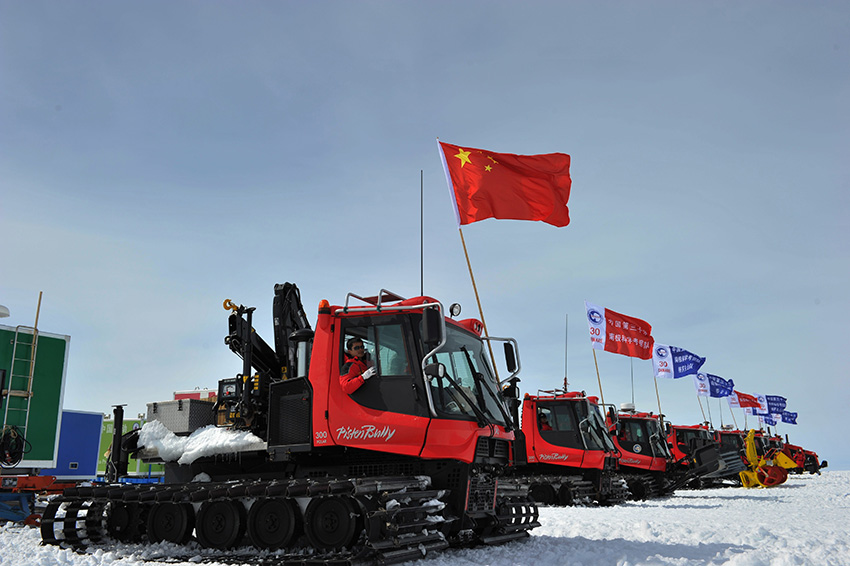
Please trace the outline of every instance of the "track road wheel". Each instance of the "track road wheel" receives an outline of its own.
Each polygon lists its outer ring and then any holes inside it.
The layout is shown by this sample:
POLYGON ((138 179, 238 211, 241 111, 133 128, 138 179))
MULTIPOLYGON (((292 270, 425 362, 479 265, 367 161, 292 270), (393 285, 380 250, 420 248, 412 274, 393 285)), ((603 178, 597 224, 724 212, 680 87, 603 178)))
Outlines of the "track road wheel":
POLYGON ((555 503, 556 499, 556 494, 554 489, 551 484, 535 483, 530 486, 529 491, 529 495, 533 498, 536 503, 543 505, 551 505, 555 503))
POLYGON ((289 546, 303 531, 303 520, 300 509, 292 499, 258 499, 252 505, 248 514, 247 523, 247 531, 252 544, 259 549, 275 550, 289 546))
POLYGON ((225 549, 232 548, 241 540, 245 532, 246 522, 246 512, 244 506, 239 501, 226 500, 206 501, 201 507, 196 518, 196 527, 197 537, 202 546, 209 548, 225 549))
POLYGON ((311 544, 318 549, 325 550, 339 549, 352 546, 362 529, 362 518, 355 502, 349 497, 334 496, 314 499, 308 505, 305 515, 305 532, 311 544))
POLYGON ((138 504, 134 503, 111 502, 107 509, 107 518, 106 523, 107 533, 118 541, 125 542, 136 542, 140 539, 141 533, 140 509, 138 504))
POLYGON ((573 492, 569 484, 564 483, 560 488, 558 492, 558 503, 563 506, 571 506, 575 504, 575 500, 573 492))
POLYGON ((648 493, 647 486, 642 479, 638 478, 631 478, 628 482, 628 487, 631 494, 630 499, 637 501, 641 501, 646 499, 648 493))
POLYGON ((194 511, 190 503, 179 503, 163 502, 154 504, 148 515, 147 526, 148 539, 155 543, 165 541, 184 545, 190 539, 194 526, 194 511))

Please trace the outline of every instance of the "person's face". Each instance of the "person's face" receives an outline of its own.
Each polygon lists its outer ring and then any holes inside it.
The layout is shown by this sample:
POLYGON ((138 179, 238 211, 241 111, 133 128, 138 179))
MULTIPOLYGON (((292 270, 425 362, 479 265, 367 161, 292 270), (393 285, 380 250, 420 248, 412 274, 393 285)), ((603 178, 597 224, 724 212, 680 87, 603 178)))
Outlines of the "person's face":
POLYGON ((352 344, 350 352, 351 355, 358 358, 363 358, 365 354, 365 348, 363 342, 356 342, 352 344))

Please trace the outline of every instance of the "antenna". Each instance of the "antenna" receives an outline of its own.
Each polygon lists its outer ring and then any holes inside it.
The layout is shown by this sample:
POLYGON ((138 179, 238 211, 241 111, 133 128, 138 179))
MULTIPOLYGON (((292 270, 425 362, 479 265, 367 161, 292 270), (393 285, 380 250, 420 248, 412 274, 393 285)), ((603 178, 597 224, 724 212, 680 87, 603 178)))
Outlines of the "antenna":
POLYGON ((568 347, 568 313, 564 316, 566 317, 565 322, 565 358, 564 363, 565 367, 564 376, 564 390, 567 391, 569 390, 568 386, 567 369, 567 363, 568 355, 567 357, 568 347))
POLYGON ((424 296, 424 171, 420 169, 420 296, 424 296))

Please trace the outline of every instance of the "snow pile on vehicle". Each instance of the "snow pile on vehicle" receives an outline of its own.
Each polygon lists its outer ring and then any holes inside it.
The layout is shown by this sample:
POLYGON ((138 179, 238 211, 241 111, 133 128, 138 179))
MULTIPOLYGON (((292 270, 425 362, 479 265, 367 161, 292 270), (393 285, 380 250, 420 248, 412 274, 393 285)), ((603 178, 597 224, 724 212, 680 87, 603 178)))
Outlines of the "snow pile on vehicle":
POLYGON ((198 429, 188 436, 178 436, 169 430, 159 421, 154 420, 144 424, 140 432, 138 444, 148 450, 155 450, 162 460, 168 462, 176 461, 180 464, 190 464, 201 457, 225 454, 230 454, 253 450, 265 450, 266 446, 262 440, 248 431, 236 431, 211 425, 198 429))

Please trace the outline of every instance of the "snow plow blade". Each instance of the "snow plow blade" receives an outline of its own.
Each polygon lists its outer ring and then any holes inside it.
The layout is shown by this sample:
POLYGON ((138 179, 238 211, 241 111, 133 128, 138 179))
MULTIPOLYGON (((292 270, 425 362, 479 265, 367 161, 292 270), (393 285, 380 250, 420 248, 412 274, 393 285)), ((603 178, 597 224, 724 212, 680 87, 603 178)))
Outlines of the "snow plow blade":
POLYGON ((737 451, 727 450, 722 450, 719 445, 709 445, 701 448, 696 451, 694 455, 694 459, 697 463, 697 470, 705 470, 698 477, 713 478, 730 478, 735 477, 742 471, 747 468, 737 451))
POLYGON ((711 443, 694 449, 691 461, 691 467, 687 474, 674 483, 668 488, 670 493, 688 484, 693 480, 705 478, 717 479, 732 478, 738 477, 740 473, 746 470, 746 466, 740 457, 737 451, 722 450, 719 445, 711 443))

